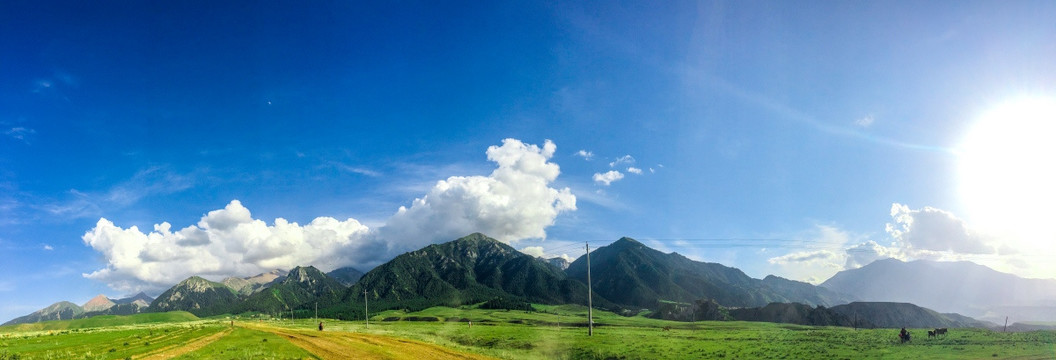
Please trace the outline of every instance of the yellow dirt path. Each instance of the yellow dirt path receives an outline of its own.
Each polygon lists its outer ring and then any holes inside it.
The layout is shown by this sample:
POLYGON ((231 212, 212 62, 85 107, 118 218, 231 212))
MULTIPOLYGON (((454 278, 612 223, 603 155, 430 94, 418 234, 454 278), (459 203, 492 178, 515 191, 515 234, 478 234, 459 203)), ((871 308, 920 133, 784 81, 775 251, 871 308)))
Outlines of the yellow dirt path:
POLYGON ((416 360, 429 359, 493 359, 488 357, 480 355, 465 353, 435 345, 412 340, 369 334, 334 331, 305 331, 253 324, 245 327, 275 334, 282 337, 291 343, 325 360, 336 359, 412 359, 416 360))
POLYGON ((194 339, 187 343, 179 344, 166 347, 150 353, 135 357, 135 359, 158 360, 175 358, 179 356, 199 349, 231 333, 232 329, 228 328, 220 332, 210 335, 201 337, 194 339))

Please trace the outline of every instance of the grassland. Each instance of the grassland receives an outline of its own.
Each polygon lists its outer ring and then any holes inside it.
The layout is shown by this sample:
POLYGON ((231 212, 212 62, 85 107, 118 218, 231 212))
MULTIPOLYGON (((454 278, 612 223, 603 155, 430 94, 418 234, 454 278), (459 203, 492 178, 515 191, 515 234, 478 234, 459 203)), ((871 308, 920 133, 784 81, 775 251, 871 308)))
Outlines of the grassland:
POLYGON ((20 359, 124 359, 128 358, 239 359, 412 358, 456 358, 477 356, 516 359, 597 359, 748 358, 793 359, 816 358, 849 359, 874 358, 938 359, 987 358, 1012 359, 1056 359, 1056 331, 1003 333, 980 329, 952 329, 947 336, 928 339, 925 329, 911 329, 915 337, 911 343, 899 344, 892 329, 857 330, 844 328, 744 322, 672 322, 641 317, 624 317, 596 310, 594 336, 587 336, 584 307, 537 305, 538 312, 451 308, 432 308, 417 312, 387 311, 373 315, 370 323, 324 320, 326 331, 318 333, 314 319, 274 321, 245 320, 232 322, 224 318, 185 321, 127 324, 128 319, 96 319, 98 327, 82 328, 71 321, 63 330, 0 328, 0 360, 16 356, 20 359))

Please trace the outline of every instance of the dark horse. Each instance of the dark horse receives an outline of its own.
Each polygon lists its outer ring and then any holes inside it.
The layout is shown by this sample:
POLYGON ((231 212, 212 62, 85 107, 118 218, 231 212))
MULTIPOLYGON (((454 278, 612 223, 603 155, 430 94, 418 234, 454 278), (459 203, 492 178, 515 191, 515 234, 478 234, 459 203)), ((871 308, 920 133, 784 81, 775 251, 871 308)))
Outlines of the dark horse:
POLYGON ((935 335, 941 335, 945 336, 947 333, 948 329, 946 328, 936 328, 934 331, 935 335))
POLYGON ((936 332, 934 331, 928 331, 927 334, 928 332, 928 337, 931 338, 936 336, 936 332))

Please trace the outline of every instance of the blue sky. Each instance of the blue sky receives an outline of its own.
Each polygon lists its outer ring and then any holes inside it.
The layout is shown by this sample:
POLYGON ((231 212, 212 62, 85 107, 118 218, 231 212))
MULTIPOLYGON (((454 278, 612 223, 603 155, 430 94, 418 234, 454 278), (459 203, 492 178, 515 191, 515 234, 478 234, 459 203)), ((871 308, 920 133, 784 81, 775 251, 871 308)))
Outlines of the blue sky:
POLYGON ((975 261, 1024 276, 1049 278, 1056 269, 1042 259, 1054 253, 1056 236, 1044 223, 1056 198, 1045 181, 1022 183, 1018 178, 1051 179, 1051 147, 1056 89, 1056 27, 1053 2, 811 3, 737 2, 460 4, 327 2, 297 3, 135 2, 107 3, 16 1, 0 4, 0 270, 9 275, 0 280, 0 320, 15 317, 63 299, 82 303, 100 292, 116 298, 140 290, 153 294, 194 268, 214 278, 310 262, 325 269, 349 264, 365 270, 405 250, 482 230, 532 254, 580 256, 584 240, 598 247, 625 236, 699 260, 733 265, 756 277, 772 274, 813 282, 880 257, 975 261))

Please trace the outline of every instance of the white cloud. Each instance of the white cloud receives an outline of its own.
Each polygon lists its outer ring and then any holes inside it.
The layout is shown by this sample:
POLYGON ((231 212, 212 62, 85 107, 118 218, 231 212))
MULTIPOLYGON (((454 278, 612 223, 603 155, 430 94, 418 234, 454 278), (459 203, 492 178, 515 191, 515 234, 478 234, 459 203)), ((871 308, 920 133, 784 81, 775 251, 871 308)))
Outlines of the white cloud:
POLYGON ((781 256, 775 257, 768 259, 768 262, 772 264, 789 264, 811 262, 826 262, 830 263, 840 257, 835 252, 827 250, 818 250, 816 251, 804 251, 791 253, 781 256))
POLYGON ((102 254, 107 260, 107 267, 83 276, 108 283, 114 289, 127 292, 163 289, 192 275, 215 276, 247 276, 278 268, 287 269, 300 265, 313 264, 325 271, 350 262, 349 251, 369 246, 369 230, 354 219, 340 220, 322 216, 303 226, 278 217, 271 225, 253 218, 248 210, 235 199, 223 209, 208 212, 198 223, 173 232, 168 222, 155 225, 153 231, 145 233, 135 226, 126 229, 121 228, 104 218, 82 237, 84 243, 102 254))
POLYGON ((872 115, 869 115, 855 120, 855 125, 860 126, 858 127, 868 128, 874 123, 875 119, 872 115))
POLYGON ((337 162, 332 162, 333 166, 340 170, 353 173, 373 177, 378 177, 382 175, 381 173, 367 168, 348 165, 343 163, 337 162))
POLYGON ((912 210, 906 205, 895 203, 891 209, 891 215, 893 222, 886 225, 886 231, 909 251, 915 250, 949 252, 967 254, 992 254, 997 252, 992 239, 969 228, 965 222, 947 211, 929 207, 917 210, 912 210))
POLYGON ((609 163, 610 168, 611 167, 616 167, 617 165, 624 164, 633 164, 635 163, 635 159, 630 155, 624 155, 609 163))
POLYGON ((627 170, 628 173, 632 173, 635 174, 640 175, 643 173, 642 169, 634 167, 628 167, 627 170))
POLYGON ((53 250, 55 249, 51 246, 47 244, 46 243, 43 247, 43 249, 49 251, 53 250))
POLYGON ((530 246, 520 249, 519 251, 527 255, 535 257, 544 257, 545 255, 544 250, 542 246, 530 246))
POLYGON ((591 151, 583 150, 578 150, 574 155, 581 157, 586 160, 592 160, 595 154, 591 151))
POLYGON ((608 187, 612 182, 618 181, 624 177, 624 175, 618 171, 612 170, 605 173, 595 173, 593 176, 593 180, 597 183, 601 183, 608 187))
POLYGON ((576 198, 568 188, 556 189, 548 186, 560 173, 559 165, 549 162, 557 147, 547 139, 542 147, 525 144, 515 139, 504 139, 502 146, 489 146, 486 157, 498 166, 489 176, 453 176, 437 182, 424 196, 415 200, 409 208, 402 207, 380 227, 372 230, 351 217, 343 221, 322 216, 303 226, 278 217, 270 224, 253 218, 249 210, 235 199, 223 209, 210 211, 197 223, 174 232, 168 222, 155 225, 153 231, 144 232, 136 227, 122 228, 102 217, 82 238, 84 243, 105 256, 107 267, 83 276, 105 282, 114 289, 126 292, 161 290, 191 275, 218 276, 248 276, 276 268, 288 269, 300 265, 314 265, 324 271, 342 266, 352 265, 366 270, 398 254, 431 243, 451 240, 477 231, 506 242, 546 237, 545 229, 553 224, 559 213, 576 210, 576 198))
POLYGON ((895 247, 885 247, 872 240, 860 243, 845 250, 846 258, 844 265, 844 269, 854 269, 871 263, 877 260, 889 258, 895 258, 905 260, 906 258, 905 254, 902 250, 895 247))
POLYGON ((863 235, 854 234, 830 225, 816 225, 806 236, 803 240, 791 242, 794 246, 792 251, 780 256, 770 257, 767 261, 772 267, 772 271, 783 276, 791 279, 816 283, 830 277, 840 270, 844 270, 848 255, 846 249, 853 242, 863 238, 863 235))
POLYGON ((559 255, 547 254, 542 246, 530 246, 520 249, 519 251, 527 255, 548 259, 555 258, 555 257, 564 259, 570 263, 575 260, 574 258, 565 253, 559 255))
POLYGON ((505 242, 511 242, 522 239, 546 237, 545 228, 553 224, 559 213, 576 210, 576 198, 568 188, 556 189, 548 186, 561 174, 559 166, 549 161, 557 147, 548 139, 541 148, 535 145, 527 145, 516 139, 505 139, 502 146, 490 146, 487 151, 487 158, 499 166, 488 176, 453 176, 437 182, 426 195, 415 200, 409 208, 401 207, 379 231, 379 235, 391 245, 397 244, 405 250, 413 249, 433 241, 453 239, 474 232, 480 232, 505 242))

